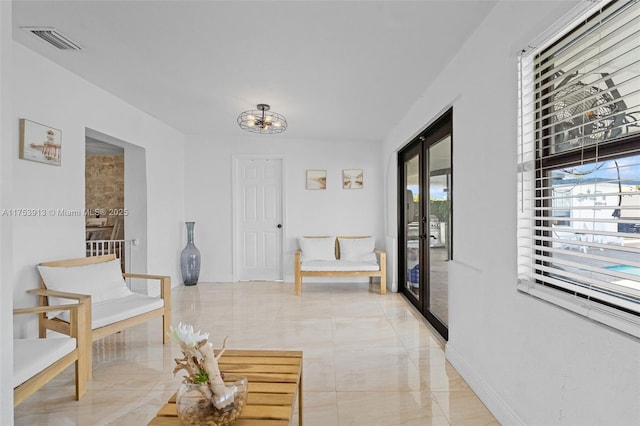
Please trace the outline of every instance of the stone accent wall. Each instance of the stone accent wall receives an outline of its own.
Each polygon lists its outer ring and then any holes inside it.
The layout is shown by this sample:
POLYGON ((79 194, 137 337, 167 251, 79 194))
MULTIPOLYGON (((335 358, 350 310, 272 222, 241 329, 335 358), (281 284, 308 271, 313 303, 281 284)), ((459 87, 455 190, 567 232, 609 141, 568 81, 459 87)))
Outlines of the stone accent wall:
POLYGON ((115 239, 124 239, 124 224, 125 216, 109 214, 120 212, 124 209, 124 155, 90 155, 86 156, 85 171, 85 208, 93 212, 99 209, 107 213, 109 220, 109 224, 113 224, 116 219, 120 220, 120 230, 115 239))

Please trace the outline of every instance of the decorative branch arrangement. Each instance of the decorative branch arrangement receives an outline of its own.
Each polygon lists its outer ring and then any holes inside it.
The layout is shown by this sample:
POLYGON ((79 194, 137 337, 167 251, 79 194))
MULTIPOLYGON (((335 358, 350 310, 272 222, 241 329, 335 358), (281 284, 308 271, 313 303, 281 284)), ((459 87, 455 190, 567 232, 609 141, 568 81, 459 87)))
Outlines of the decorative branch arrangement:
POLYGON ((222 347, 217 356, 214 355, 213 346, 209 341, 209 333, 194 332, 193 325, 179 323, 178 329, 170 327, 169 338, 180 345, 184 358, 175 358, 176 366, 173 371, 174 376, 179 370, 185 370, 187 374, 184 379, 190 383, 203 385, 202 390, 207 398, 213 401, 214 407, 220 412, 232 410, 234 406, 234 394, 233 390, 225 386, 223 379, 224 377, 219 368, 218 361, 226 349, 229 336, 225 337, 222 347))

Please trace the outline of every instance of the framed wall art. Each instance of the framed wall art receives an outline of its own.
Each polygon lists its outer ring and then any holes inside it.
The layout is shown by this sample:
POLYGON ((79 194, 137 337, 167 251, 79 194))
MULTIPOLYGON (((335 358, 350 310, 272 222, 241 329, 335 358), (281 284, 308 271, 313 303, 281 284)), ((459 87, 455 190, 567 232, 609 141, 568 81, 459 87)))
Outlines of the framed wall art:
POLYGON ((60 166, 61 164, 62 143, 61 138, 61 130, 60 130, 25 119, 20 119, 20 137, 19 158, 27 160, 39 162, 51 165, 60 166))
POLYGON ((344 169, 343 172, 343 189, 363 189, 363 169, 344 169))
POLYGON ((311 190, 326 190, 326 170, 307 170, 306 175, 306 189, 311 190))

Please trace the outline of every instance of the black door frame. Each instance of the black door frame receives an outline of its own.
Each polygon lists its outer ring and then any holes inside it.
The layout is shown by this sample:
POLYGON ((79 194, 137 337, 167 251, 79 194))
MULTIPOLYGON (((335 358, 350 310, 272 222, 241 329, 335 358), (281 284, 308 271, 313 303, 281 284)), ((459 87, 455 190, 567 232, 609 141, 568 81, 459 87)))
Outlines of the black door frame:
MULTIPOLYGON (((429 196, 425 193, 428 181, 429 148, 450 134, 451 139, 451 157, 453 161, 453 109, 451 108, 420 133, 398 152, 398 221, 397 225, 398 245, 397 249, 398 257, 398 281, 401 291, 405 296, 422 314, 444 339, 448 341, 448 325, 442 322, 439 318, 429 311, 429 283, 424 278, 430 269, 429 246, 426 238, 422 239, 419 252, 420 274, 419 297, 417 298, 406 288, 407 276, 405 250, 407 243, 405 239, 405 202, 406 192, 404 164, 406 160, 419 153, 419 180, 423 193, 420 198, 419 211, 419 232, 421 236, 429 236, 429 196)), ((453 197, 450 197, 450 215, 448 232, 449 260, 453 257, 452 237, 453 233, 453 197)), ((450 195, 453 187, 453 173, 450 174, 450 195)))

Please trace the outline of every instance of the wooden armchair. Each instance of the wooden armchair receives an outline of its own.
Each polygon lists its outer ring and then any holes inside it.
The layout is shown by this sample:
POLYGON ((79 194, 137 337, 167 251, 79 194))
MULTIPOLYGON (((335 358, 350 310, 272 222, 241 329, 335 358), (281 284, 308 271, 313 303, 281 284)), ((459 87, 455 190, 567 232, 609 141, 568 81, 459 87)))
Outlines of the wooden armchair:
MULTIPOLYGON (((168 334, 171 323, 171 276, 122 273, 119 259, 113 254, 106 255, 47 262, 41 263, 38 267, 40 274, 40 289, 30 291, 39 296, 39 306, 45 306, 57 302, 56 298, 79 300, 90 295, 91 302, 88 307, 90 322, 90 342, 111 335, 159 316, 162 317, 162 343, 168 343, 168 334), (156 297, 135 293, 129 290, 124 279, 131 278, 151 280, 160 283, 160 296, 156 297)), ((70 325, 66 316, 53 316, 42 313, 38 316, 40 338, 46 335, 48 329, 70 336, 70 325)), ((91 378, 91 363, 87 377, 91 378)), ((89 344, 89 356, 92 348, 89 344)))
POLYGON ((43 314, 50 312, 65 310, 70 312, 69 330, 70 338, 52 338, 14 339, 14 366, 13 370, 14 390, 14 406, 18 405, 75 362, 75 397, 77 401, 85 394, 90 362, 89 356, 91 344, 90 335, 89 297, 82 297, 78 304, 14 309, 14 315, 25 314, 43 314))

